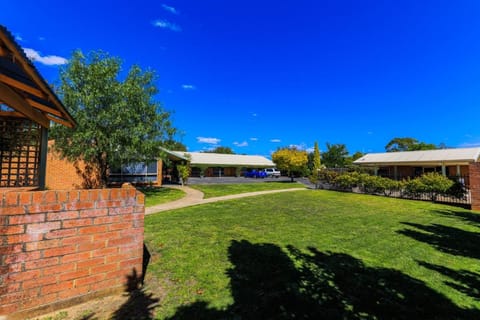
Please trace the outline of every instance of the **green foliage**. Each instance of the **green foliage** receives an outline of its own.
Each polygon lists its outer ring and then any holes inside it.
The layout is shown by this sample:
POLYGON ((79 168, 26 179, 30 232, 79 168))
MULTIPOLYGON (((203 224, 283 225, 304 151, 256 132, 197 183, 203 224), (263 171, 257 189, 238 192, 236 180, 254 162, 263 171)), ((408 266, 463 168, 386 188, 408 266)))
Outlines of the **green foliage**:
MULTIPOLYGON (((317 184, 318 180, 319 171, 321 168, 321 156, 318 144, 319 143, 315 141, 314 146, 314 150, 312 154, 311 159, 312 164, 310 169, 311 171, 309 177, 310 182, 317 184)), ((310 161, 310 156, 309 159, 310 161)))
POLYGON ((181 142, 173 140, 174 139, 169 139, 168 141, 164 142, 163 146, 169 150, 178 151, 182 151, 186 152, 187 150, 187 146, 181 142))
POLYGON ((330 170, 329 170, 326 168, 322 168, 319 172, 318 177, 319 181, 330 184, 332 184, 336 181, 335 180, 339 174, 337 172, 330 170))
POLYGON ((357 172, 347 172, 337 176, 334 181, 335 185, 341 189, 343 190, 347 190, 352 188, 358 186, 363 180, 362 174, 361 174, 357 172))
POLYGON ((188 179, 191 173, 191 169, 189 165, 187 164, 180 164, 176 166, 177 170, 182 181, 182 185, 186 185, 188 181, 188 179))
POLYGON ((430 193, 433 201, 434 201, 439 194, 445 194, 454 184, 454 182, 448 178, 440 174, 435 172, 433 172, 424 174, 418 178, 423 186, 423 192, 430 193))
POLYGON ((56 89, 65 105, 77 122, 78 126, 74 130, 58 125, 54 126, 51 131, 51 137, 56 140, 54 148, 71 161, 82 159, 93 168, 98 171, 100 187, 105 187, 108 182, 108 170, 129 162, 154 161, 161 153, 159 148, 163 141, 172 139, 176 132, 170 121, 170 113, 162 109, 159 103, 152 98, 159 92, 154 84, 156 77, 153 71, 143 71, 137 66, 132 66, 123 80, 119 80, 121 69, 121 62, 119 58, 113 57, 101 51, 89 53, 86 57, 81 51, 76 51, 65 68, 61 70, 60 75, 61 85, 56 89))
POLYGON ((302 150, 298 150, 297 148, 293 147, 283 147, 285 148, 280 148, 272 154, 272 160, 276 165, 278 169, 282 171, 286 171, 293 181, 295 175, 299 173, 303 174, 308 169, 306 166, 308 161, 307 152, 302 150))
POLYGON ((326 144, 327 150, 321 154, 323 164, 328 168, 342 168, 346 166, 349 153, 347 149, 345 144, 331 144, 327 142, 326 144))
POLYGON ((438 195, 451 195, 460 198, 465 198, 465 188, 461 183, 455 182, 440 174, 434 172, 425 174, 414 179, 409 179, 402 181, 396 181, 388 178, 376 176, 366 173, 355 171, 339 173, 332 170, 325 169, 320 171, 319 176, 320 181, 331 184, 341 190, 348 190, 354 187, 361 187, 365 193, 374 194, 382 194, 389 197, 393 191, 400 191, 403 197, 418 197, 423 194, 429 194, 433 202, 437 199, 438 195))
POLYGON ((229 147, 228 147, 219 146, 211 150, 205 151, 202 152, 206 153, 212 153, 229 154, 235 154, 235 152, 229 147))
POLYGON ((385 147, 386 152, 412 151, 423 150, 432 150, 437 149, 437 145, 418 141, 418 140, 414 138, 406 137, 401 138, 397 137, 391 140, 385 147))
POLYGON ((431 173, 427 173, 419 177, 405 181, 404 188, 403 192, 405 196, 417 196, 423 193, 427 193, 430 194, 432 201, 436 200, 437 196, 441 194, 447 194, 448 190, 454 186, 454 182, 448 178, 438 173, 433 172, 431 173))
POLYGON ((352 162, 356 160, 357 160, 365 155, 365 153, 358 151, 354 153, 351 157, 352 162))

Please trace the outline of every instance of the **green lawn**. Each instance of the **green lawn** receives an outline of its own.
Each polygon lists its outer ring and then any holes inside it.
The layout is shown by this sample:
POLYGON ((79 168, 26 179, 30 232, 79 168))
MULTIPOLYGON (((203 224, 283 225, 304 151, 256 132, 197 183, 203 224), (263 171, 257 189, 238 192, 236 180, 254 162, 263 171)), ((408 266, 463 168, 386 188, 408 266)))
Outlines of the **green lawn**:
POLYGON ((145 206, 150 207, 156 205, 165 203, 179 199, 185 196, 185 194, 183 191, 176 189, 160 187, 154 187, 150 188, 144 188, 139 190, 145 194, 145 206))
POLYGON ((204 198, 209 198, 221 196, 237 194, 251 192, 273 190, 285 189, 294 188, 306 188, 303 184, 296 182, 266 182, 262 183, 228 184, 223 184, 189 185, 189 187, 196 189, 204 193, 204 198))
POLYGON ((156 311, 158 319, 463 319, 480 319, 480 215, 463 209, 430 203, 329 191, 312 190, 268 195, 221 202, 175 210, 147 216, 145 227, 146 244, 152 256, 146 278, 147 288, 161 299, 156 311))

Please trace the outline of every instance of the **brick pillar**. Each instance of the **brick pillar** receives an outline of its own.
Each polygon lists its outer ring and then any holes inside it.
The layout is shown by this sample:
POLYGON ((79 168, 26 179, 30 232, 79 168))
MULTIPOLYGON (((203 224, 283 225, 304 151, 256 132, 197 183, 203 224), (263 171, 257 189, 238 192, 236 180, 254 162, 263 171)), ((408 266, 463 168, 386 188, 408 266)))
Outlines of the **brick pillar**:
POLYGON ((471 194, 471 209, 474 210, 480 211, 480 163, 471 163, 469 166, 469 179, 471 194))

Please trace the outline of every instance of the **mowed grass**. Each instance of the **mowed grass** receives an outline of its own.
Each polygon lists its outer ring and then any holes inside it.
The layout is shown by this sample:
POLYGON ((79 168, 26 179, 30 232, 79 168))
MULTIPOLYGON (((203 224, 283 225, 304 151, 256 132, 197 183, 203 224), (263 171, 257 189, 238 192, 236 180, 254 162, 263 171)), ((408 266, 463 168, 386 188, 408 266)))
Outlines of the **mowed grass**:
POLYGON ((162 297, 159 306, 155 309, 157 319, 399 319, 480 319, 480 215, 467 210, 431 203, 328 191, 313 190, 260 196, 196 206, 147 216, 145 227, 146 244, 152 256, 146 278, 147 288, 162 297))
POLYGON ((189 187, 196 189, 204 193, 204 198, 209 198, 251 192, 273 190, 278 190, 294 188, 306 188, 303 184, 296 182, 272 182, 268 181, 270 182, 256 183, 226 184, 216 184, 194 185, 189 185, 189 187))
POLYGON ((145 194, 145 206, 148 207, 169 202, 180 199, 186 195, 183 191, 176 189, 160 187, 152 187, 150 188, 143 188, 139 190, 145 194))

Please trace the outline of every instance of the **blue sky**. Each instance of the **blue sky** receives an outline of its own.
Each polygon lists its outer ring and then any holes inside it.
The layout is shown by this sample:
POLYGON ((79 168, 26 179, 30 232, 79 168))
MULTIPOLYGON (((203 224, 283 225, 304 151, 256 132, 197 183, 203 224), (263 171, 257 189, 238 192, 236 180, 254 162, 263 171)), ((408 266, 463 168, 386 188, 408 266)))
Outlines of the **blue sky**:
POLYGON ((156 97, 166 109, 173 111, 174 125, 184 132, 181 141, 192 151, 205 150, 219 145, 231 147, 238 153, 269 155, 279 147, 293 145, 310 150, 316 140, 323 151, 326 142, 345 144, 350 152, 383 152, 388 141, 395 137, 413 137, 425 142, 458 147, 480 146, 479 110, 480 102, 480 1, 411 1, 301 0, 291 1, 159 0, 117 1, 1 0, 0 5, 0 20, 16 37, 19 43, 35 61, 37 67, 50 83, 57 81, 59 69, 75 49, 87 51, 101 49, 123 59, 125 69, 134 64, 155 70, 159 74, 158 87, 161 93, 156 97))

